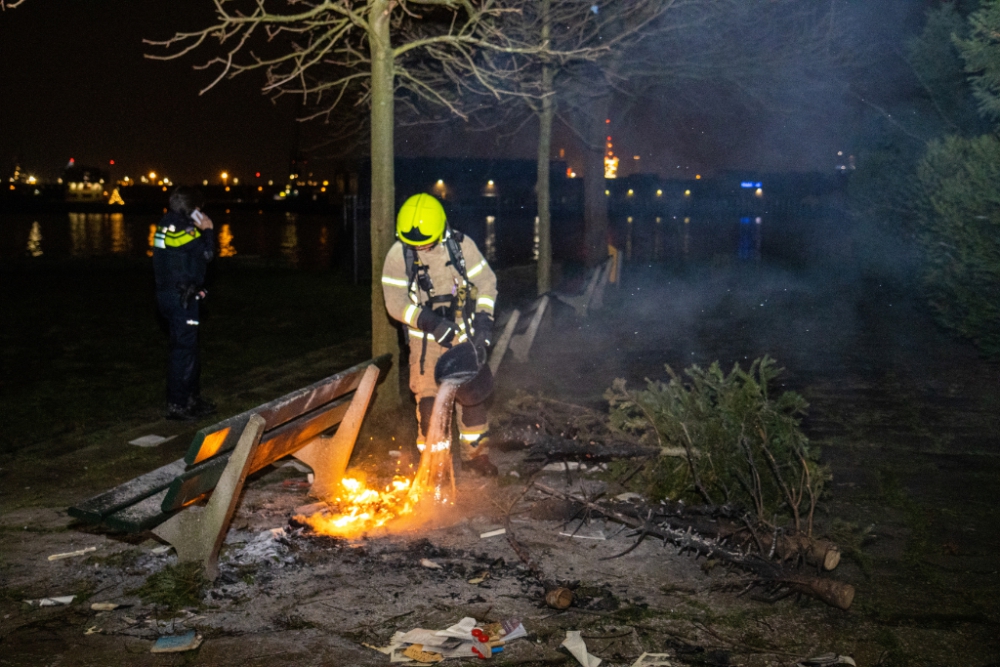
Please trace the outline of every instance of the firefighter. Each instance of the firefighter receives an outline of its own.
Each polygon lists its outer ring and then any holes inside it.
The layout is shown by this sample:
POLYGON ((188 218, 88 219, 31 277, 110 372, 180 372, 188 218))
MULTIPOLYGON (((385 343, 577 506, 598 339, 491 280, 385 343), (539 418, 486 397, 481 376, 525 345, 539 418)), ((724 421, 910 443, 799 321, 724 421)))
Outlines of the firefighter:
MULTIPOLYGON (((444 209, 436 198, 428 194, 418 194, 409 198, 399 210, 396 227, 398 241, 390 248, 385 260, 382 277, 383 292, 389 315, 403 324, 409 343, 409 383, 416 400, 419 427, 418 448, 423 451, 438 385, 434 377, 435 365, 443 353, 456 344, 471 341, 483 354, 491 341, 495 301, 497 294, 495 275, 473 240, 448 226, 444 209)), ((480 394, 471 400, 460 391, 457 395, 462 470, 486 476, 496 476, 497 468, 490 462, 487 451, 487 399, 480 394)), ((488 374, 488 366, 481 371, 488 374)))
POLYGON ((202 195, 192 187, 180 186, 170 195, 168 212, 160 222, 154 235, 153 260, 158 310, 167 322, 170 336, 167 387, 167 420, 192 421, 215 412, 217 406, 200 396, 200 368, 198 348, 198 330, 200 322, 200 302, 207 294, 204 285, 208 263, 214 255, 213 226, 211 219, 200 211, 202 195))

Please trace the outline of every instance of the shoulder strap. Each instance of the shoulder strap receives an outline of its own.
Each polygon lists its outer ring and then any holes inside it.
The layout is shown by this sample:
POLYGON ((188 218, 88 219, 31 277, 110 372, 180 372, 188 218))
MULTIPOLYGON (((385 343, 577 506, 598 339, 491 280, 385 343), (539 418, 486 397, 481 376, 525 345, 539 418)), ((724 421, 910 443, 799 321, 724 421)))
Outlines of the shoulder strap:
POLYGON ((471 284, 467 272, 464 256, 461 248, 461 244, 464 239, 464 235, 459 231, 449 229, 445 237, 445 245, 449 254, 450 262, 455 268, 467 284, 471 284))
POLYGON ((404 263, 406 268, 408 283, 407 289, 409 293, 414 292, 414 283, 429 296, 433 296, 434 290, 427 267, 420 262, 416 250, 411 246, 403 244, 404 263))

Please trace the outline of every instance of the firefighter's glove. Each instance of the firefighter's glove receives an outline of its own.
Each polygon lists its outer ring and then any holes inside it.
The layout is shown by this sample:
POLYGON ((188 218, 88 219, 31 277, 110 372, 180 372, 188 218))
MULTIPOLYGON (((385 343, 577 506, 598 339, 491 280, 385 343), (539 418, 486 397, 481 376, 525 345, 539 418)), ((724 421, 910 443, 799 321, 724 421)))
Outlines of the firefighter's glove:
POLYGON ((472 322, 473 334, 473 343, 478 346, 485 348, 491 345, 493 334, 493 317, 487 313, 480 311, 475 314, 472 322))
POLYGON ((446 348, 450 348, 460 332, 458 326, 453 322, 436 314, 431 310, 427 308, 422 308, 417 320, 417 328, 426 333, 430 333, 434 338, 437 343, 446 348))

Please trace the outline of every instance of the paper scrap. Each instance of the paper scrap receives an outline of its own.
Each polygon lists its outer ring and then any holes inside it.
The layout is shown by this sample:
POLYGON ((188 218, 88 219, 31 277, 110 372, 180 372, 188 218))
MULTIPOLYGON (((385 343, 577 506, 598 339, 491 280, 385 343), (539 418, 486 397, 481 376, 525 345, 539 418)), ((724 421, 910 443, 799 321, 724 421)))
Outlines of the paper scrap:
POLYGON ((444 630, 438 631, 435 634, 442 637, 453 637, 468 641, 474 639, 472 632, 476 627, 477 622, 475 618, 471 617, 465 617, 457 623, 444 630))
POLYGON ((672 664, 669 660, 670 656, 667 654, 652 654, 643 652, 631 667, 672 667, 672 664))
POLYGON ((97 626, 92 626, 88 628, 87 628, 83 635, 88 635, 97 634, 101 632, 101 629, 97 626))
POLYGON ((495 530, 486 532, 481 534, 480 537, 482 539, 488 538, 505 534, 506 532, 505 528, 501 528, 495 530))
POLYGON ((565 647, 577 660, 583 667, 598 667, 603 660, 588 653, 585 643, 581 636, 581 631, 566 631, 566 639, 562 642, 561 646, 565 647))
POLYGON ((116 603, 102 602, 97 603, 91 603, 91 610, 96 611, 111 611, 117 609, 120 605, 116 603))
POLYGON ((52 561, 81 556, 97 550, 96 546, 88 547, 77 551, 55 554, 48 556, 47 560, 52 561))
POLYGON ((443 569, 441 565, 431 560, 423 557, 420 561, 420 565, 426 568, 435 569, 443 569))
POLYGON ((644 499, 642 495, 638 493, 632 492, 626 492, 615 496, 615 499, 626 502, 639 501, 643 501, 644 499))
POLYGON ((171 545, 162 545, 151 549, 151 553, 157 555, 161 555, 166 553, 173 548, 171 545))
POLYGON ((166 437, 158 435, 146 435, 129 441, 129 444, 141 447, 154 447, 174 439, 177 436, 172 436, 166 437))
POLYGON ((65 605, 68 605, 72 603, 76 596, 75 594, 71 596, 67 596, 51 597, 32 600, 24 600, 25 603, 32 606, 45 607, 65 605))
POLYGON ((414 644, 403 650, 403 655, 422 663, 431 663, 443 661, 443 656, 439 653, 429 652, 423 650, 423 645, 419 644, 414 644))

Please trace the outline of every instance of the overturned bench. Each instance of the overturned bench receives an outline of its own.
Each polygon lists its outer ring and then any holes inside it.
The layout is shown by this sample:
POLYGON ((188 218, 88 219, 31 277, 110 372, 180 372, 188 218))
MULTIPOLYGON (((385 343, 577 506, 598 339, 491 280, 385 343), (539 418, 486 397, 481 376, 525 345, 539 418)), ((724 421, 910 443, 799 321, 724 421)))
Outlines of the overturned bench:
POLYGON ((181 561, 202 561, 210 578, 217 576, 217 556, 247 476, 290 454, 315 469, 311 493, 321 497, 335 490, 345 470, 378 380, 392 360, 388 354, 353 367, 196 432, 186 456, 71 507, 68 514, 86 522, 103 524, 113 530, 136 533, 149 530, 175 547, 181 561), (204 507, 193 504, 211 492, 211 497, 204 507))

